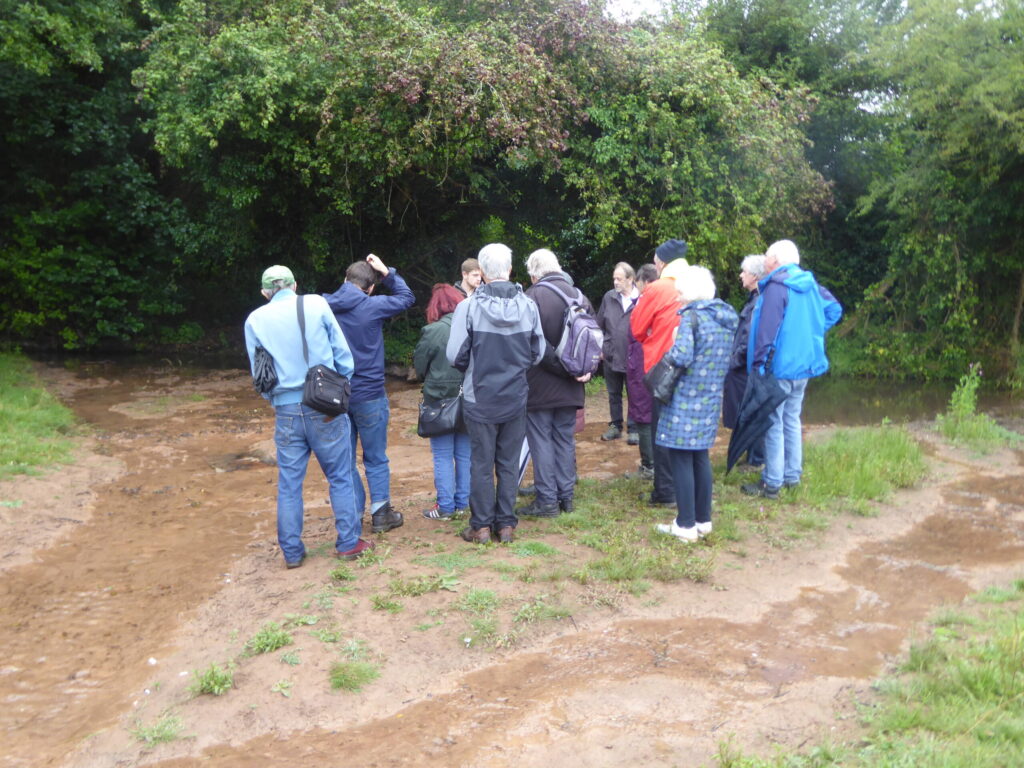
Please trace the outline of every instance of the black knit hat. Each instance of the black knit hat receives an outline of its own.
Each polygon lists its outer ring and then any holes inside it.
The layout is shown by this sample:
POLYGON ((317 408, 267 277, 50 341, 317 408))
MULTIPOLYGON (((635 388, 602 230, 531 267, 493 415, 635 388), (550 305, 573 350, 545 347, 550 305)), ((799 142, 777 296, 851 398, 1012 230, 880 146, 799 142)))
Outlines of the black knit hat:
POLYGON ((663 262, 667 263, 679 258, 685 257, 688 249, 688 245, 684 240, 678 239, 670 239, 658 246, 655 250, 656 257, 663 262))

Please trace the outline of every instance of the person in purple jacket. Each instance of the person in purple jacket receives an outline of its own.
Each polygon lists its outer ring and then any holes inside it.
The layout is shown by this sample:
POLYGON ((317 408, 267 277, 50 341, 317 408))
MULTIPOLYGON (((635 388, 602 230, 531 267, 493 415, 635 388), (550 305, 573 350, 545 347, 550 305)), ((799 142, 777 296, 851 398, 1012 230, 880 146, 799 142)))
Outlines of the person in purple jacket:
POLYGON ((357 510, 362 514, 366 504, 366 493, 359 475, 356 454, 357 439, 362 443, 363 463, 370 494, 372 527, 373 533, 381 533, 401 526, 404 521, 402 514, 394 510, 390 502, 390 472, 387 454, 387 432, 389 420, 389 403, 385 389, 383 330, 384 321, 410 308, 415 302, 415 296, 394 268, 387 268, 378 256, 371 254, 363 261, 355 262, 346 269, 345 281, 334 294, 323 294, 342 329, 355 361, 355 369, 351 379, 351 395, 348 415, 351 421, 351 469, 357 510), (378 285, 391 295, 374 295, 378 285))

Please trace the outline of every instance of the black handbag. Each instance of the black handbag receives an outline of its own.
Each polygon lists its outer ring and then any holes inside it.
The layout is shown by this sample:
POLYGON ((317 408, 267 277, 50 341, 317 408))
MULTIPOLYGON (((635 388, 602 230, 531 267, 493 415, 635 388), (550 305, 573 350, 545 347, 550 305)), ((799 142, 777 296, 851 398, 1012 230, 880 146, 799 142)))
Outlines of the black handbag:
MULTIPOLYGON (((686 371, 686 367, 675 366, 668 359, 668 352, 644 375, 644 382, 654 398, 664 405, 670 404, 679 380, 686 371)), ((696 312, 691 312, 691 324, 695 345, 696 341, 697 318, 696 312)))
MULTIPOLYGON (((331 417, 347 413, 350 394, 350 383, 347 377, 324 365, 319 364, 308 368, 304 384, 302 404, 331 417)), ((308 367, 308 345, 305 333, 305 323, 302 303, 303 297, 298 295, 297 302, 298 319, 302 338, 304 360, 308 367)))
POLYGON ((421 437, 433 437, 445 435, 465 430, 463 415, 463 400, 461 389, 459 394, 455 397, 432 402, 424 401, 420 403, 417 427, 417 434, 421 437))
POLYGON ((278 378, 273 358, 265 348, 258 346, 255 350, 253 362, 253 386, 259 394, 268 394, 278 385, 278 378))

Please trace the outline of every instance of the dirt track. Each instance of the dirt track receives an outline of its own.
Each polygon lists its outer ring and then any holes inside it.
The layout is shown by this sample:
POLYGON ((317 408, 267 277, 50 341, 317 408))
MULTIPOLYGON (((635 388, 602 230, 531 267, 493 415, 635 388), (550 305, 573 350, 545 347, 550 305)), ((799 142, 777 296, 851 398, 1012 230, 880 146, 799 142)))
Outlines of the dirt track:
MULTIPOLYGON (((96 432, 77 466, 48 476, 0 484, 0 499, 22 504, 0 507, 6 538, 0 557, 3 660, 0 679, 3 766, 126 766, 152 762, 225 766, 300 765, 702 765, 729 734, 742 746, 797 745, 847 721, 834 720, 900 650, 928 612, 988 584, 1020 576, 1024 559, 1024 479, 1018 455, 973 460, 935 448, 933 477, 917 490, 898 495, 879 518, 838 518, 828 533, 788 549, 755 544, 721 555, 711 583, 660 586, 638 597, 597 586, 526 584, 491 568, 474 568, 465 583, 496 590, 509 603, 557 588, 573 619, 534 625, 510 649, 467 648, 460 641, 465 629, 437 595, 426 595, 397 615, 370 609, 370 598, 398 574, 420 573, 423 554, 461 551, 450 527, 428 522, 417 514, 430 500, 429 448, 412 434, 417 393, 397 384, 392 393, 392 497, 409 522, 380 541, 389 554, 383 566, 360 573, 356 592, 319 609, 381 659, 382 678, 357 695, 331 692, 325 676, 338 651, 305 635, 296 642, 304 663, 289 668, 270 655, 238 663, 235 690, 220 698, 188 696, 189 671, 233 658, 262 622, 301 612, 328 582, 330 521, 323 478, 312 467, 307 484, 307 542, 315 556, 298 571, 284 571, 274 541, 274 469, 267 461, 273 419, 241 373, 141 369, 134 372, 97 367, 63 375, 60 394, 96 432), (129 727, 151 722, 167 710, 183 718, 183 738, 146 751, 128 733, 129 727), (283 677, 293 684, 288 698, 270 688, 283 677)), ((579 443, 580 474, 604 478, 633 467, 636 449, 597 441, 607 414, 596 397, 579 443)), ((493 567, 518 565, 513 556, 497 547, 482 556, 493 567)), ((558 537, 545 537, 571 562, 588 554, 558 537)))

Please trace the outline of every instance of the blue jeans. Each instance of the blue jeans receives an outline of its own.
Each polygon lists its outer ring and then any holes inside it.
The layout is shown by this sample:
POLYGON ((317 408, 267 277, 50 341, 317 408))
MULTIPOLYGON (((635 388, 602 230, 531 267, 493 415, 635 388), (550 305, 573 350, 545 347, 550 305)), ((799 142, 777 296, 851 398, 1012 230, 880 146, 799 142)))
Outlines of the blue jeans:
POLYGON ((351 476, 350 424, 347 416, 343 415, 330 420, 323 414, 297 403, 275 407, 275 440, 278 469, 277 517, 278 539, 286 562, 299 562, 306 553, 301 537, 303 526, 303 484, 311 451, 315 454, 329 484, 329 494, 337 531, 336 550, 344 552, 356 546, 361 530, 361 522, 354 503, 351 476))
POLYGON ((437 504, 440 512, 450 515, 456 508, 465 509, 469 504, 470 480, 470 460, 471 452, 469 434, 462 432, 429 438, 432 453, 437 504))
POLYGON ((389 501, 390 495, 390 477, 389 462, 386 454, 387 446, 387 433, 389 418, 389 400, 385 397, 374 400, 350 404, 348 414, 352 422, 351 439, 351 475, 355 498, 357 513, 362 516, 366 503, 366 493, 358 471, 356 447, 357 439, 361 442, 363 463, 372 504, 389 501))
POLYGON ((779 379, 778 383, 788 395, 772 414, 769 427, 765 439, 765 467, 761 477, 766 487, 778 488, 785 483, 792 484, 800 482, 802 471, 801 409, 808 379, 790 380, 779 379))

